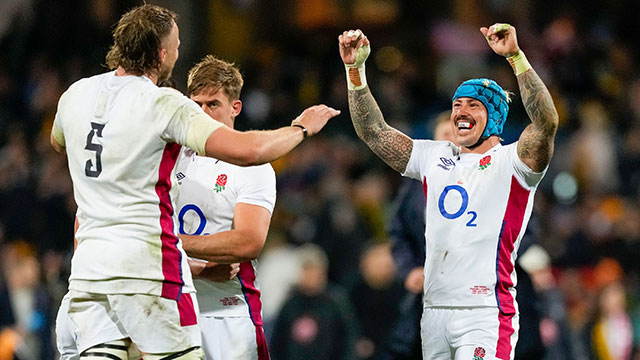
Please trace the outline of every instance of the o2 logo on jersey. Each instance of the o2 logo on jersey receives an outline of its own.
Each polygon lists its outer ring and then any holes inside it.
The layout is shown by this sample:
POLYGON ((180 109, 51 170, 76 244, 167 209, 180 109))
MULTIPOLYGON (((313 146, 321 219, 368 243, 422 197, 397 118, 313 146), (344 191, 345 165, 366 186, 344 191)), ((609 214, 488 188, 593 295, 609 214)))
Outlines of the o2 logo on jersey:
POLYGON ((476 227, 477 225, 475 221, 477 217, 477 213, 474 211, 470 211, 466 212, 467 208, 468 208, 469 198, 467 191, 463 187, 459 185, 449 185, 445 187, 440 195, 438 202, 438 207, 441 214, 445 218, 450 220, 457 219, 465 213, 470 216, 469 220, 466 224, 467 227, 476 227), (450 192, 454 193, 458 193, 461 199, 460 207, 454 212, 449 212, 445 207, 445 200, 450 192))
MULTIPOLYGON (((207 222, 203 212, 199 207, 193 204, 188 204, 183 206, 179 213, 178 217, 179 225, 179 233, 189 235, 202 235, 207 222), (184 218, 188 211, 193 211, 199 218, 199 224, 197 229, 191 234, 187 234, 184 229, 184 218)), ((207 233, 203 235, 208 235, 207 233)))

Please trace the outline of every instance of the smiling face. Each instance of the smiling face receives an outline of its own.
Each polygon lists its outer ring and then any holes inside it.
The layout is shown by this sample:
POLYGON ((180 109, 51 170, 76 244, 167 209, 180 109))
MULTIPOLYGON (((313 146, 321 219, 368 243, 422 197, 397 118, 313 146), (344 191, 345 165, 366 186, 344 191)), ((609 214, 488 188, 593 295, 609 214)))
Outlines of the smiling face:
POLYGON ((204 112, 214 119, 221 122, 231 128, 233 128, 235 117, 240 113, 242 105, 241 100, 230 100, 229 96, 224 92, 222 88, 215 90, 209 88, 195 95, 191 94, 190 98, 200 106, 204 112))
POLYGON ((483 103, 476 99, 468 97, 461 97, 454 100, 452 105, 451 124, 454 137, 457 144, 463 147, 469 147, 477 143, 485 129, 487 122, 487 111, 483 103))

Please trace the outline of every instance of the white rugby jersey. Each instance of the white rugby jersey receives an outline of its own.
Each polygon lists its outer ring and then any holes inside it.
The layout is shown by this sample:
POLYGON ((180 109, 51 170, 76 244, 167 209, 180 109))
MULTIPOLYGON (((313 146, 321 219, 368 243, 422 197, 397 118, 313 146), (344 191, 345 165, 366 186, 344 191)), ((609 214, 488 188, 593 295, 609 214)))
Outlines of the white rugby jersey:
POLYGON ((537 173, 528 168, 517 156, 517 143, 504 146, 497 145, 484 154, 463 153, 449 141, 414 140, 412 153, 404 175, 422 181, 426 204, 426 258, 424 270, 424 306, 498 306, 503 313, 509 314, 517 311, 515 300, 516 274, 514 268, 518 248, 531 214, 535 190, 545 172, 537 173))
POLYGON ((113 71, 77 81, 60 98, 52 132, 63 135, 73 184, 79 225, 76 235, 78 246, 73 257, 69 289, 97 293, 143 293, 178 299, 181 293, 194 291, 186 256, 176 235, 177 225, 173 202, 177 190, 173 189, 175 163, 194 121, 202 121, 206 116, 209 133, 223 125, 211 119, 189 99, 173 89, 159 88, 146 77, 130 76, 117 76, 113 71))
MULTIPOLYGON (((244 167, 234 165, 218 160, 195 155, 192 150, 184 148, 176 167, 180 192, 177 201, 179 211, 178 216, 180 227, 180 233, 195 235, 210 234, 231 230, 233 222, 234 210, 237 203, 243 203, 261 206, 272 212, 276 202, 276 183, 275 172, 269 163, 258 166, 244 167)), ((218 316, 250 316, 256 325, 262 325, 260 291, 256 279, 256 260, 241 263, 239 272, 236 278, 225 282, 214 282, 196 279, 195 283, 201 315, 218 316)))

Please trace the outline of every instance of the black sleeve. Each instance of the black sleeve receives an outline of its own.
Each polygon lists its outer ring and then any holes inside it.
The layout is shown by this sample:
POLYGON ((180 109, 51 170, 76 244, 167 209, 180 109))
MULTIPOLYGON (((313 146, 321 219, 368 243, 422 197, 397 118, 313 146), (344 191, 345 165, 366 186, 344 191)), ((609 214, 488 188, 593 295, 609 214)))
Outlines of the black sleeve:
POLYGON ((408 274, 413 268, 424 266, 425 256, 425 241, 424 237, 425 227, 425 198, 422 189, 422 185, 419 181, 411 179, 404 179, 392 206, 391 220, 388 226, 388 231, 391 243, 392 256, 393 256, 400 278, 405 279, 408 274))

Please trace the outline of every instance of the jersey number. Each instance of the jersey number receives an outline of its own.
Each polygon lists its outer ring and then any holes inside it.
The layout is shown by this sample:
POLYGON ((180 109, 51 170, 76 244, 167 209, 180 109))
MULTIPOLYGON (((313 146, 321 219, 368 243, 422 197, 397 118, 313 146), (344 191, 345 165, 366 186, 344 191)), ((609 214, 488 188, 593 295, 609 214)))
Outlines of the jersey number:
POLYGON ((91 123, 92 130, 87 134, 87 143, 85 147, 86 150, 95 151, 96 162, 95 167, 95 171, 93 168, 94 166, 91 159, 87 160, 85 167, 85 172, 86 176, 96 178, 102 173, 101 154, 104 146, 92 142, 94 135, 100 138, 102 137, 102 131, 105 125, 92 122, 91 123))
MULTIPOLYGON (((456 185, 450 185, 445 187, 439 198, 438 203, 438 207, 441 214, 445 218, 450 220, 455 219, 463 215, 467 209, 469 201, 469 197, 467 192, 462 186, 456 185), (462 201, 460 207, 457 211, 453 213, 449 213, 445 208, 444 204, 447 194, 451 191, 455 191, 459 193, 462 201)), ((477 213, 474 211, 468 211, 467 214, 470 215, 470 219, 466 224, 467 227, 476 227, 477 225, 475 221, 477 217, 477 213)))

